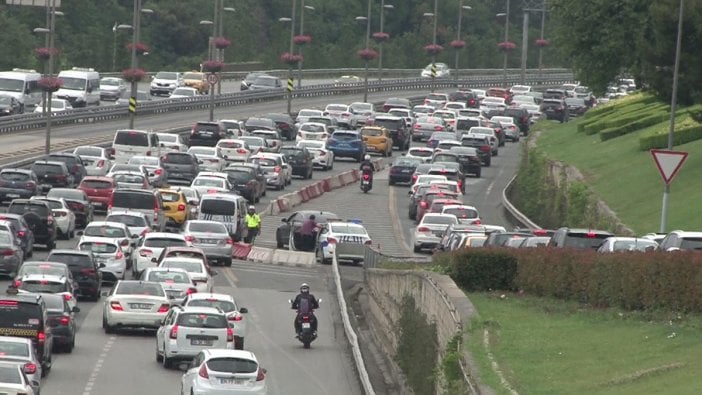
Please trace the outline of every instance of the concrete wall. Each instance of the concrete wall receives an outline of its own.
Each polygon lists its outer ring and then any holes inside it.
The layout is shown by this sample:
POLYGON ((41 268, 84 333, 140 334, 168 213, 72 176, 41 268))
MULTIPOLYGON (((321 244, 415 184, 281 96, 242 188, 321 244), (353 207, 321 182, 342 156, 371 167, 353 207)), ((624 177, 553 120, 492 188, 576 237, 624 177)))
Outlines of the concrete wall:
MULTIPOLYGON (((374 269, 366 269, 366 284, 369 297, 369 318, 374 336, 384 351, 394 357, 398 346, 400 331, 398 325, 402 301, 405 296, 413 297, 417 306, 430 320, 436 324, 439 353, 436 357, 439 362, 449 342, 457 333, 461 332, 475 313, 475 309, 463 292, 456 285, 450 277, 430 272, 374 269)), ((467 351, 462 349, 464 371, 467 383, 473 394, 491 393, 490 389, 479 385, 477 372, 467 351)), ((463 332, 464 339, 468 334, 463 332)))

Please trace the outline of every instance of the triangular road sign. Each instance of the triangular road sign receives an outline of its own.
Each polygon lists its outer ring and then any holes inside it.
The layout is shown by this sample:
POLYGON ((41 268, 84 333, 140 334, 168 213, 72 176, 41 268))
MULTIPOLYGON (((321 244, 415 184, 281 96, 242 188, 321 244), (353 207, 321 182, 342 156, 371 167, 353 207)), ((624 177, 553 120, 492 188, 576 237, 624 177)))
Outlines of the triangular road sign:
POLYGON ((652 155, 665 184, 669 185, 672 180, 678 172, 688 155, 687 152, 672 151, 664 150, 655 150, 650 150, 652 155))

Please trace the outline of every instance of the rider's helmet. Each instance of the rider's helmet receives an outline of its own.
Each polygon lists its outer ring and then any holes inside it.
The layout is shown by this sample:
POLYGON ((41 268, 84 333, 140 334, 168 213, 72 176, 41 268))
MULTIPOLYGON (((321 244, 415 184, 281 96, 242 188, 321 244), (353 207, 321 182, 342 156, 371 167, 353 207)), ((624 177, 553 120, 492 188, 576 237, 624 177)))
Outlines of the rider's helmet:
POLYGON ((371 160, 371 156, 368 154, 367 153, 364 157, 365 162, 366 161, 370 161, 371 160))
POLYGON ((248 208, 249 213, 254 213, 256 209, 255 210, 255 206, 251 205, 248 208))
POLYGON ((300 287, 300 292, 303 293, 309 293, 309 291, 310 289, 308 284, 306 283, 302 283, 300 287))

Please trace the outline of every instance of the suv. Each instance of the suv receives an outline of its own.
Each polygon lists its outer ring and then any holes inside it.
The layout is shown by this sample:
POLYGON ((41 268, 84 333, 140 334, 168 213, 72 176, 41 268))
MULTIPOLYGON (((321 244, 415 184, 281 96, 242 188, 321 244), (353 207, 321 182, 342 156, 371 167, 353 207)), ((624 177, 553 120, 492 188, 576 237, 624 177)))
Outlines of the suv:
POLYGON ((197 146, 215 146, 220 139, 229 138, 233 138, 233 135, 228 130, 222 122, 214 122, 198 121, 192 128, 190 136, 190 147, 197 146))
POLYGON ((390 131, 390 134, 393 140, 393 147, 397 147, 400 151, 408 150, 411 142, 411 130, 408 130, 405 119, 401 117, 385 115, 377 115, 373 121, 373 126, 384 127, 390 131))
POLYGON ((546 119, 553 119, 558 120, 562 123, 567 122, 569 118, 567 107, 563 99, 544 99, 541 105, 540 111, 546 116, 546 119))
POLYGON ((525 109, 520 107, 509 107, 503 111, 503 116, 508 116, 513 118, 515 124, 519 126, 521 134, 525 136, 528 135, 531 119, 529 112, 525 109))
POLYGON ((593 249, 597 250, 604 241, 609 237, 613 237, 614 235, 607 231, 576 228, 561 227, 555 231, 549 242, 549 246, 553 247, 562 248, 593 249))
POLYGON ((113 210, 137 211, 145 214, 156 231, 165 231, 166 220, 162 198, 158 191, 137 189, 126 189, 115 189, 112 194, 108 206, 107 215, 111 214, 113 210))
POLYGON ((157 95, 162 94, 169 95, 177 88, 183 86, 183 78, 181 72, 174 72, 160 71, 154 75, 150 84, 150 95, 157 95))
POLYGON ((207 307, 189 307, 175 306, 170 309, 156 333, 156 362, 162 362, 165 368, 170 368, 174 360, 189 360, 193 358, 201 351, 208 348, 227 349, 234 349, 234 330, 229 325, 226 313, 219 308, 207 307))
POLYGON ((8 213, 22 215, 24 219, 34 235, 34 239, 35 243, 47 245, 45 246, 50 250, 56 247, 57 226, 52 214, 52 210, 48 202, 40 200, 14 199, 10 204, 7 211, 8 213))
POLYGON ((702 232, 694 232, 678 230, 675 230, 666 235, 660 242, 659 250, 665 251, 688 250, 702 250, 702 232))
POLYGON ((53 187, 73 187, 75 183, 74 178, 65 163, 59 161, 37 160, 32 164, 31 169, 36 175, 40 183, 40 188, 42 192, 46 192, 53 187))
POLYGON ((15 198, 29 198, 38 194, 39 192, 39 182, 36 175, 33 171, 26 169, 9 168, 0 170, 0 203, 5 200, 11 200, 15 198))
POLYGON ((161 161, 168 174, 167 182, 170 184, 183 184, 190 185, 199 172, 200 170, 198 160, 194 154, 185 152, 169 152, 161 157, 161 161))
POLYGON ((480 100, 478 96, 474 92, 470 91, 462 91, 461 90, 448 94, 449 101, 465 103, 468 108, 479 108, 480 100))
POLYGON ((91 251, 69 250, 57 250, 50 251, 50 253, 46 260, 50 262, 57 262, 66 264, 71 272, 74 280, 78 284, 77 295, 85 298, 88 297, 95 302, 100 298, 101 292, 102 274, 99 270, 94 256, 91 251))
MULTIPOLYGON (((276 122, 273 119, 267 118, 250 117, 245 121, 244 126, 246 132, 251 132, 257 130, 265 130, 278 131, 279 129, 276 122)), ((285 136, 288 137, 288 135, 285 136)))
POLYGON ((196 89, 201 94, 205 94, 209 93, 209 84, 206 78, 204 73, 196 71, 189 72, 185 72, 183 75, 183 85, 187 87, 191 87, 196 89))
MULTIPOLYGON (((347 157, 353 158, 360 163, 365 155, 366 154, 365 145, 359 131, 342 130, 340 131, 336 131, 331 135, 327 141, 327 148, 334 153, 334 158, 347 157)), ((404 120, 401 121, 404 125, 404 120)))
POLYGON ((73 174, 74 181, 77 185, 87 174, 87 171, 82 160, 80 156, 72 153, 51 153, 43 158, 45 160, 61 162, 65 163, 72 176, 73 174))
POLYGON ((0 335, 27 338, 31 339, 45 375, 52 367, 52 355, 53 337, 48 321, 47 309, 42 296, 37 294, 21 293, 15 288, 9 288, 6 295, 0 296, 0 335))
POLYGON ((292 170, 292 175, 296 175, 301 177, 304 179, 311 179, 313 174, 313 162, 314 156, 306 147, 287 146, 281 148, 281 152, 285 157, 292 170))
POLYGON ((0 213, 0 221, 6 221, 12 225, 17 231, 16 236, 20 241, 20 245, 24 252, 24 259, 31 257, 33 254, 34 234, 29 225, 23 216, 19 214, 0 213))

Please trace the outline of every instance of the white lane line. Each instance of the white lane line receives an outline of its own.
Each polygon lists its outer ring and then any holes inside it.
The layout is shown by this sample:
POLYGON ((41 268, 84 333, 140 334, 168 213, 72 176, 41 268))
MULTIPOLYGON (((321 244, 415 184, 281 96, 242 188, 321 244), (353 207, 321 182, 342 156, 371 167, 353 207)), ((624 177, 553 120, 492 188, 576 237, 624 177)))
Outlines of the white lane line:
POLYGON ((496 181, 500 179, 504 171, 505 170, 501 168, 498 172, 497 176, 496 176, 486 189, 485 192, 485 196, 487 197, 489 196, 494 185, 496 181))
POLYGON ((95 365, 85 386, 83 391, 83 395, 90 395, 93 388, 103 366, 106 358, 114 343, 116 339, 116 336, 111 336, 105 344, 95 365))
POLYGON ((410 252, 411 250, 406 240, 401 224, 397 210, 395 202, 395 188, 390 186, 388 195, 389 199, 388 204, 389 204, 388 208, 390 213, 392 225, 396 236, 396 240, 400 246, 404 248, 405 252, 410 252))

